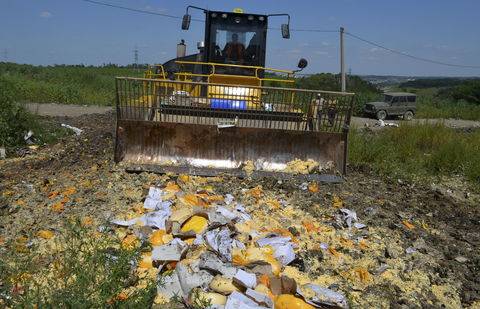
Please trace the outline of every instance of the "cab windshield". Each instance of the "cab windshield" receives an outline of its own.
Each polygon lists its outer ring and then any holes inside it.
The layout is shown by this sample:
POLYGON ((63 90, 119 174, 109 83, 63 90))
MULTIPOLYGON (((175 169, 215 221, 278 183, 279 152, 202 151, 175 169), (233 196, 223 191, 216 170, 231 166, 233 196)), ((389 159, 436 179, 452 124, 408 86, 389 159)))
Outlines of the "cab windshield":
POLYGON ((239 65, 254 66, 264 66, 265 58, 265 45, 266 25, 266 21, 261 21, 256 17, 250 20, 245 16, 233 16, 226 18, 218 17, 212 19, 210 33, 210 38, 209 59, 213 62, 239 65))

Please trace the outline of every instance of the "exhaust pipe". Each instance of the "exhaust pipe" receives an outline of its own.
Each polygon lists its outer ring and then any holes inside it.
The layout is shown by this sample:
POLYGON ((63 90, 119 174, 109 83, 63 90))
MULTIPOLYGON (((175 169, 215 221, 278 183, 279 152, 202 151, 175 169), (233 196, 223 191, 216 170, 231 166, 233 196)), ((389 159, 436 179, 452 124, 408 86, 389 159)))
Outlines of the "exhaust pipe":
POLYGON ((186 45, 184 40, 182 39, 180 43, 177 44, 177 51, 176 56, 177 58, 181 58, 186 56, 186 45))

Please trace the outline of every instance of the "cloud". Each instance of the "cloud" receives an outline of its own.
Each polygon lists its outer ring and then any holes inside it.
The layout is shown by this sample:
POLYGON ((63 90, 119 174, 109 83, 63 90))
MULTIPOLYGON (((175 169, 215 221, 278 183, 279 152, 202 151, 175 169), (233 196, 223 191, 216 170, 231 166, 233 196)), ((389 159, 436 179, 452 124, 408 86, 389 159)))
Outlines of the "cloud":
POLYGON ((370 52, 374 53, 380 50, 378 49, 380 48, 374 47, 370 49, 370 52))
POLYGON ((165 8, 156 8, 149 5, 148 5, 144 7, 143 8, 143 9, 149 11, 157 13, 164 13, 168 10, 165 8))
POLYGON ((306 43, 301 43, 300 46, 303 47, 309 47, 310 45, 310 43, 308 43, 304 42, 306 43))
POLYGON ((287 53, 292 54, 300 54, 302 51, 299 49, 291 49, 293 50, 288 50, 287 53))
POLYGON ((326 55, 330 54, 326 51, 322 51, 318 50, 319 51, 315 51, 314 54, 319 55, 326 55))
POLYGON ((47 11, 43 11, 40 13, 40 17, 43 18, 51 18, 53 16, 52 13, 51 13, 47 11))
POLYGON ((329 42, 323 41, 321 43, 322 46, 330 46, 331 44, 329 42))

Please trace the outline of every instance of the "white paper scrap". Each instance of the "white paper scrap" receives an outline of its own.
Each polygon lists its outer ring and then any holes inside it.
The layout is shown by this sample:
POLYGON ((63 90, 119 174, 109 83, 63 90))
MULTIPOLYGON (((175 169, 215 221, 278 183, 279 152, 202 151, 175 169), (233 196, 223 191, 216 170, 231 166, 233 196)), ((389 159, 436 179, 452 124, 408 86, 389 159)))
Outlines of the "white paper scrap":
POLYGON ((260 306, 253 300, 243 294, 236 291, 233 291, 229 296, 225 305, 225 309, 251 309, 268 308, 260 306))
POLYGON ((184 243, 181 239, 175 238, 169 243, 165 245, 158 246, 154 246, 152 252, 152 261, 178 261, 180 260, 185 249, 187 249, 188 245, 184 243))
POLYGON ((261 305, 265 305, 270 308, 273 308, 273 304, 274 306, 272 299, 267 295, 256 291, 249 288, 249 289, 246 290, 245 294, 256 301, 257 303, 261 305))
POLYGON ((232 244, 231 233, 228 227, 221 227, 207 232, 203 235, 206 243, 212 250, 216 252, 226 261, 231 261, 231 256, 232 244))
POLYGON ((257 284, 256 274, 246 272, 239 268, 233 279, 236 282, 247 288, 254 288, 257 284))
POLYGON ((289 264, 294 260, 295 260, 295 255, 293 247, 291 243, 286 243, 288 244, 278 246, 274 246, 274 257, 278 260, 285 266, 289 264))
POLYGON ((291 238, 292 237, 287 237, 275 236, 273 237, 268 237, 262 238, 257 240, 257 244, 261 247, 267 246, 268 245, 272 246, 279 245, 284 245, 290 242, 291 238))

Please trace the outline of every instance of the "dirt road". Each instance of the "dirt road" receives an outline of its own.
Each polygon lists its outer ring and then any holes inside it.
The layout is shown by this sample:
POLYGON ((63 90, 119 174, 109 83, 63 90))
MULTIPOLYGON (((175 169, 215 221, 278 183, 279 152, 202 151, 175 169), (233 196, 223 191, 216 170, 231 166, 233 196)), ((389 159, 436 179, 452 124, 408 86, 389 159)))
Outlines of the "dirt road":
MULTIPOLYGON (((75 117, 90 114, 102 114, 113 110, 113 107, 103 106, 81 105, 73 105, 49 103, 48 104, 28 103, 25 105, 31 112, 42 116, 62 116, 75 117)), ((480 128, 480 121, 474 121, 454 119, 415 119, 410 123, 442 123, 449 127, 462 129, 471 128, 480 128)), ((374 127, 378 120, 372 118, 352 117, 352 124, 354 127, 361 128, 368 124, 369 127, 374 127)), ((386 123, 401 123, 401 120, 387 120, 386 123)))
MULTIPOLYGON (((299 271, 308 274, 308 280, 336 289, 347 295, 352 308, 476 308, 480 303, 480 255, 480 210, 478 206, 478 195, 474 194, 469 184, 460 179, 452 178, 440 183, 409 183, 401 180, 381 177, 367 170, 350 169, 344 184, 321 184, 317 193, 306 190, 295 180, 278 182, 274 179, 254 180, 230 178, 217 179, 195 178, 196 182, 209 186, 216 194, 233 194, 259 222, 276 222, 298 237, 299 246, 296 252, 298 257, 289 269, 289 276, 297 276, 299 271), (361 223, 366 225, 364 229, 348 228, 342 223, 340 210, 334 201, 342 200, 340 207, 355 211, 361 223), (265 197, 258 200, 247 199, 245 192, 260 185, 265 197), (271 201, 285 201, 289 206, 283 209, 271 201)), ((107 113, 60 119, 85 131, 79 136, 70 136, 58 144, 41 148, 28 157, 0 160, 0 236, 5 244, 23 234, 37 242, 34 235, 41 229, 50 229, 60 234, 63 223, 70 217, 94 217, 97 224, 105 224, 105 220, 119 213, 133 210, 141 203, 150 185, 163 186, 169 181, 179 182, 176 175, 128 174, 112 161, 114 122, 113 114, 107 113), (71 192, 64 200, 58 192, 71 192), (59 201, 63 203, 61 208, 57 208, 59 201)), ((54 105, 50 111, 57 113, 63 107, 54 105)), ((74 110, 80 112, 95 110, 89 107, 74 110)))

